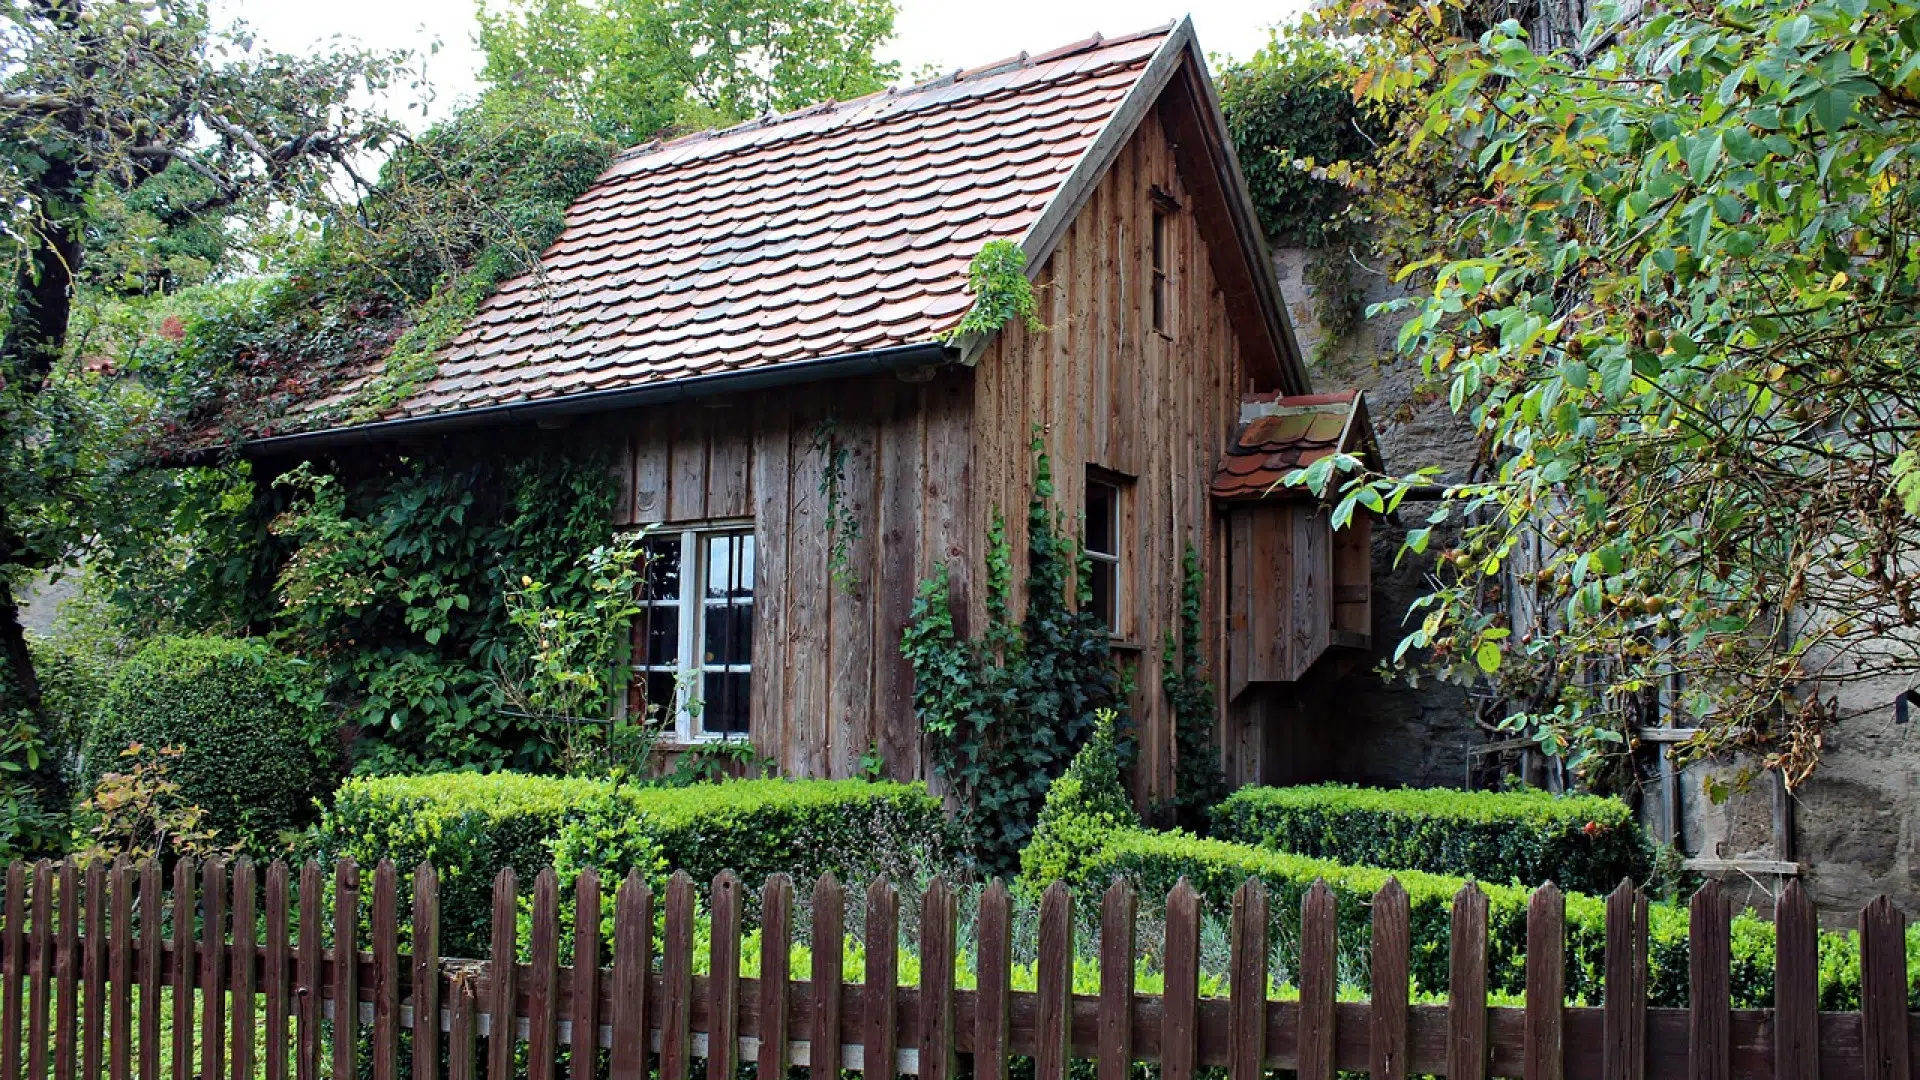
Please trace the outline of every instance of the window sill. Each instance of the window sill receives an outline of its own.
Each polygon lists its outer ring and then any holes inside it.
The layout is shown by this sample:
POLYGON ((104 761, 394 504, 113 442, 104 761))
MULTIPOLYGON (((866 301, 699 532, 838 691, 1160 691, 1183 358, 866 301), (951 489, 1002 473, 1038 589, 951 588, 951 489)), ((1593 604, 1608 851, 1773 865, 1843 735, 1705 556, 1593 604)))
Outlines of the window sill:
POLYGON ((1144 647, 1142 643, 1136 640, 1118 637, 1114 637, 1109 639, 1109 646, 1112 651, 1121 653, 1138 654, 1144 652, 1144 647))

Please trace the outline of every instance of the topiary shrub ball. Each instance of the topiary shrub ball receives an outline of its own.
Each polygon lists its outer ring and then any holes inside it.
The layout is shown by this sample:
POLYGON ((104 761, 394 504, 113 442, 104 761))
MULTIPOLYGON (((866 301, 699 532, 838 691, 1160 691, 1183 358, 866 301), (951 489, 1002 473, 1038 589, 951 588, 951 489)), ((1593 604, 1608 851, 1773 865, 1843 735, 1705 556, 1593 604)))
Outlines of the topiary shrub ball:
POLYGON ((87 771, 92 778, 116 769, 121 753, 130 745, 181 747, 184 752, 169 765, 169 778, 179 784, 183 797, 205 810, 221 841, 236 841, 249 850, 266 851, 284 846, 282 836, 313 816, 313 798, 330 790, 339 777, 334 727, 327 717, 320 681, 311 667, 256 640, 213 637, 171 637, 152 640, 121 669, 109 688, 105 707, 87 742, 87 771))

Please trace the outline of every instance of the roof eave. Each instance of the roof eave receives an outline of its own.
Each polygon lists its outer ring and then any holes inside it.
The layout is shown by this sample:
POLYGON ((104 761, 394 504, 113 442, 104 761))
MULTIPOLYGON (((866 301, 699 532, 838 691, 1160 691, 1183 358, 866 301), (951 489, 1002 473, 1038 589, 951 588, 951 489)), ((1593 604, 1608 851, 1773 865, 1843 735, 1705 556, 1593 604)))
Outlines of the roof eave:
POLYGON ((253 439, 235 446, 216 446, 169 457, 161 463, 178 466, 207 464, 236 455, 253 460, 311 455, 400 439, 449 435, 506 424, 551 421, 618 410, 845 378, 949 365, 958 360, 957 350, 939 342, 917 342, 754 369, 740 370, 532 401, 524 401, 253 439))

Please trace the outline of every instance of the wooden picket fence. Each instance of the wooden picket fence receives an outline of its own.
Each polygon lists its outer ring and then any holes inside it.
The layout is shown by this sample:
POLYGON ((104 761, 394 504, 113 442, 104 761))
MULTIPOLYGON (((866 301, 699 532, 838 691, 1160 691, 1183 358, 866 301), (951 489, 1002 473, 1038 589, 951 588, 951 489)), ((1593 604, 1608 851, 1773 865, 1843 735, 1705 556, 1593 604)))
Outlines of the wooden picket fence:
MULTIPOLYGON (((1012 989, 1012 899, 997 881, 982 892, 976 926, 977 989, 956 989, 956 894, 936 878, 920 903, 918 986, 897 986, 899 895, 884 879, 865 890, 865 984, 844 984, 840 948, 813 948, 811 979, 789 978, 795 896, 786 876, 769 878, 761 892, 762 964, 758 979, 739 976, 744 886, 729 872, 711 883, 709 976, 694 975, 695 884, 682 873, 670 879, 657 957, 653 893, 636 874, 617 890, 609 967, 599 879, 579 877, 572 926, 562 927, 559 886, 549 868, 532 885, 530 963, 515 963, 518 883, 510 870, 494 882, 490 962, 439 957, 438 880, 427 865, 413 875, 410 954, 401 952, 397 871, 384 861, 372 873, 370 941, 361 942, 361 871, 349 861, 335 867, 329 917, 321 867, 271 864, 257 883, 254 863, 176 864, 169 895, 159 865, 11 865, 5 878, 0 1080, 126 1080, 313 1080, 359 1076, 364 1054, 373 1080, 412 1078, 557 1080, 616 1079, 688 1080, 694 1059, 704 1059, 707 1080, 730 1080, 745 1061, 772 1079, 799 1065, 827 1079, 876 1061, 929 1080, 1006 1080, 1011 1057, 1031 1056, 1036 1080, 1064 1080, 1071 1059, 1094 1060, 1099 1080, 1129 1080, 1134 1062, 1154 1063, 1165 1080, 1191 1080, 1199 1067, 1225 1066, 1230 1080, 1260 1080, 1267 1069, 1293 1070, 1301 1080, 1332 1080, 1337 1069, 1397 1080, 1413 1075, 1579 1080, 1794 1078, 1798 1080, 1908 1080, 1919 1015, 1907 1012, 1903 916, 1883 899, 1861 912, 1862 1011, 1819 1012, 1815 912, 1794 884, 1779 903, 1775 1008, 1731 1009, 1729 904, 1711 884, 1691 902, 1689 1009, 1647 1007, 1647 900, 1626 884, 1608 898, 1603 1007, 1564 1006, 1564 898, 1549 885, 1534 893, 1528 915, 1525 1007, 1488 1006, 1486 896, 1469 884, 1452 904, 1448 1003, 1409 1005, 1409 900, 1391 880, 1371 902, 1371 1002, 1336 1001, 1335 895, 1318 884, 1303 899, 1296 1000, 1269 1000, 1268 899, 1258 881, 1241 887, 1231 909, 1228 998, 1200 997, 1200 901, 1184 880, 1166 897, 1163 995, 1135 993, 1136 896, 1121 882, 1099 902, 1099 993, 1072 993, 1074 898, 1056 883, 1040 901, 1036 990, 1012 989), (572 933, 573 966, 561 967, 562 933, 572 933), (512 1038, 489 1038, 510 1017, 512 1038)), ((812 887, 811 942, 842 942, 847 901, 830 875, 812 887)))

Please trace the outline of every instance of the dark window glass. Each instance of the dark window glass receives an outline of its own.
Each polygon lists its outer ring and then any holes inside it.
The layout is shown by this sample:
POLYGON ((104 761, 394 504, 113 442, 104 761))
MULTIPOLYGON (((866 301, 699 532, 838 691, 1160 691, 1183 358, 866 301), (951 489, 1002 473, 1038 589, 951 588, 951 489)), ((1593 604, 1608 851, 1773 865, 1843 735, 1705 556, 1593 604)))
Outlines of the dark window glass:
POLYGON ((678 536, 673 536, 649 541, 644 545, 648 558, 642 597, 645 601, 674 603, 679 600, 680 592, 679 576, 681 556, 681 546, 678 536))
POLYGON ((1111 628, 1115 620, 1116 564, 1096 561, 1092 565, 1092 612, 1111 628))
POLYGON ((1116 485, 1089 477, 1085 491, 1085 545, 1091 572, 1090 588, 1091 596, 1090 610, 1116 632, 1122 631, 1119 615, 1119 565, 1121 557, 1121 490, 1116 485))
POLYGON ((1168 302, 1169 296, 1166 233, 1166 214, 1156 209, 1152 218, 1152 285, 1151 296, 1153 329, 1162 333, 1168 329, 1168 302))
POLYGON ((679 647, 679 609, 673 606, 644 607, 639 616, 644 645, 642 652, 642 663, 649 666, 671 666, 677 662, 679 647))
POLYGON ((1115 555, 1114 533, 1116 502, 1116 491, 1112 486, 1096 482, 1088 482, 1086 498, 1086 546, 1091 553, 1115 555))
POLYGON ((629 689, 629 715, 635 717, 646 717, 652 723, 671 719, 676 707, 675 698, 676 676, 671 672, 646 672, 636 676, 629 689))
POLYGON ((743 665, 751 664, 752 631, 752 603, 724 605, 707 605, 705 616, 704 663, 714 666, 743 665))
POLYGON ((705 677, 707 694, 701 719, 704 730, 710 735, 743 736, 749 733, 750 718, 751 674, 745 673, 710 672, 705 677))

